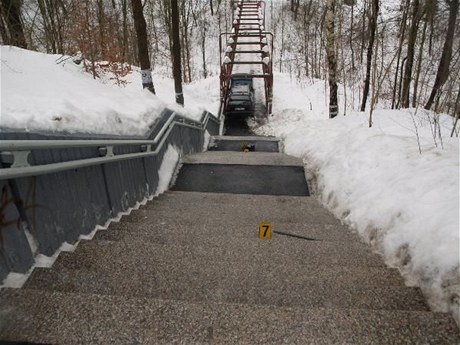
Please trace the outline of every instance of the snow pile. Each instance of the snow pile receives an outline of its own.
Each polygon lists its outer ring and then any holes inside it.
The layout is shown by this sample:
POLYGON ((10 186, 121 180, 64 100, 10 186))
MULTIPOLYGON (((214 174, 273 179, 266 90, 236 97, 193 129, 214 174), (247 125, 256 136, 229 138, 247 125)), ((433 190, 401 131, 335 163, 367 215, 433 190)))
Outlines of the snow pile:
POLYGON ((143 135, 165 107, 169 107, 182 115, 195 119, 199 119, 204 108, 199 102, 204 100, 210 103, 209 92, 188 88, 184 89, 186 108, 177 107, 174 102, 174 90, 172 81, 165 79, 154 80, 157 96, 142 88, 139 71, 136 67, 126 76, 122 78, 127 87, 110 85, 116 83, 108 78, 94 79, 92 75, 84 70, 83 63, 77 64, 70 58, 65 56, 45 54, 8 46, 1 46, 1 76, 2 82, 1 101, 0 129, 39 130, 105 134, 132 135, 143 135))
POLYGON ((159 173, 159 180, 157 189, 155 195, 163 194, 168 189, 171 179, 176 168, 179 160, 179 152, 171 145, 169 145, 164 157, 158 173, 159 173))
POLYGON ((442 141, 433 135, 433 114, 418 110, 377 110, 374 114, 374 126, 369 129, 367 114, 355 112, 329 121, 323 81, 314 82, 302 89, 284 75, 278 75, 274 84, 274 112, 268 123, 256 130, 260 134, 276 135, 283 138, 286 153, 303 158, 312 184, 321 200, 334 214, 359 232, 361 236, 385 257, 387 264, 399 268, 405 277, 408 284, 422 287, 434 310, 446 310, 449 306, 458 312, 460 296, 459 237, 459 138, 448 138, 453 120, 447 116, 440 116, 442 141))

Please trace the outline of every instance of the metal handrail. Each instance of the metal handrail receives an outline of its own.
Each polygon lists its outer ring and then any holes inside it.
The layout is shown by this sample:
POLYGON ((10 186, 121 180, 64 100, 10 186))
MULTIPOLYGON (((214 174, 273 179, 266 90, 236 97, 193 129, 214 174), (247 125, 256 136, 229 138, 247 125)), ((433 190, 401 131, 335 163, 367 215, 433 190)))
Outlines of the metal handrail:
MULTIPOLYGON (((7 155, 10 159, 11 167, 0 168, 0 180, 41 175, 63 171, 131 159, 147 157, 157 155, 162 148, 172 129, 176 126, 188 127, 202 131, 206 129, 208 121, 212 118, 208 111, 200 122, 183 118, 173 112, 153 140, 70 140, 2 140, 0 143, 0 161, 4 161, 7 155), (87 158, 63 162, 45 164, 33 166, 29 164, 27 160, 31 150, 40 149, 48 149, 83 148, 86 147, 98 147, 102 157, 87 158), (113 147, 120 145, 139 145, 144 146, 144 152, 114 154, 113 147), (152 151, 152 146, 156 147, 152 151)), ((219 122, 220 116, 214 121, 219 122)))
MULTIPOLYGON (((81 140, 83 139, 75 140, 4 140, 0 141, 0 151, 10 150, 15 151, 19 151, 39 149, 52 149, 75 148, 81 148, 105 146, 110 145, 110 146, 127 145, 142 145, 157 144, 168 127, 177 115, 174 111, 153 140, 133 139, 113 139, 81 140)), ((204 119, 203 124, 207 124, 209 118, 209 114, 208 112, 204 119)), ((187 120, 193 123, 194 122, 200 127, 202 124, 193 120, 187 120)))
POLYGON ((97 147, 111 145, 109 146, 126 145, 143 145, 152 144, 153 140, 78 140, 48 140, 44 139, 42 140, 2 140, 0 143, 0 151, 10 150, 13 151, 19 151, 39 149, 54 149, 77 148, 97 147))

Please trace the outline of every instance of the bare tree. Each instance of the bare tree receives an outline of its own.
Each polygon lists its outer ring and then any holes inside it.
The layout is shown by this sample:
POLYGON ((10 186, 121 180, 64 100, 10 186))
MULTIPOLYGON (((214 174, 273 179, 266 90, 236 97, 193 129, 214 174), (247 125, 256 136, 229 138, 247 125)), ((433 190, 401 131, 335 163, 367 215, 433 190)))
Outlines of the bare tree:
POLYGON ((2 6, 0 6, 0 33, 2 41, 2 44, 8 45, 12 44, 9 42, 11 41, 10 38, 7 28, 4 14, 3 13, 2 6))
POLYGON ((138 46, 138 52, 140 65, 141 69, 142 81, 143 88, 146 88, 154 94, 155 94, 155 89, 153 84, 150 61, 149 56, 147 35, 146 24, 145 19, 143 13, 143 9, 141 0, 132 0, 133 18, 137 36, 138 46))
POLYGON ((369 21, 370 36, 369 43, 367 51, 367 57, 366 76, 361 107, 361 111, 365 111, 367 99, 369 91, 370 82, 371 76, 371 70, 373 50, 377 25, 378 14, 379 10, 379 0, 372 0, 372 12, 369 21))
MULTIPOLYGON (((399 42, 397 52, 397 60, 395 72, 393 88, 392 95, 392 109, 394 109, 396 105, 396 99, 398 86, 398 82, 399 78, 398 78, 401 55, 403 44, 405 37, 405 33, 407 25, 407 19, 410 2, 410 0, 404 0, 406 4, 401 6, 403 13, 402 15, 399 33, 399 42)), ((399 97, 399 92, 398 95, 399 97)))
POLYGON ((176 103, 184 105, 184 99, 182 87, 181 57, 180 37, 179 32, 180 28, 178 7, 177 0, 171 0, 171 10, 172 32, 172 39, 173 61, 173 71, 175 90, 175 95, 176 103))
POLYGON ((329 117, 332 118, 336 117, 338 113, 338 107, 337 92, 338 88, 336 79, 337 73, 336 41, 335 25, 336 15, 336 5, 334 0, 327 0, 326 5, 326 15, 325 19, 326 31, 326 46, 328 65, 329 85, 330 89, 329 112, 329 117))
POLYGON ((434 86, 431 93, 426 105, 425 104, 425 109, 429 110, 434 102, 435 98, 448 78, 449 69, 452 56, 452 49, 454 40, 455 28, 456 20, 459 9, 459 0, 446 0, 450 7, 449 14, 448 27, 446 35, 443 49, 437 72, 434 86))
POLYGON ((454 113, 455 118, 453 127, 451 133, 450 137, 454 137, 453 136, 456 130, 457 125, 460 115, 460 84, 457 93, 456 101, 454 105, 454 113))
POLYGON ((6 40, 9 44, 17 46, 23 48, 27 49, 27 44, 25 39, 23 27, 20 14, 20 2, 16 0, 1 0, 1 8, 2 22, 4 22, 8 35, 6 40))
POLYGON ((413 93, 412 102, 412 106, 414 109, 417 105, 418 97, 418 93, 420 77, 422 66, 424 47, 426 39, 426 35, 428 24, 427 9, 425 4, 422 17, 424 20, 422 31, 422 36, 421 41, 419 45, 419 48, 417 60, 417 64, 415 73, 413 93))
POLYGON ((413 66, 415 51, 415 45, 419 26, 420 18, 420 4, 419 0, 413 0, 412 5, 412 17, 411 24, 407 46, 407 57, 403 82, 402 91, 402 97, 401 104, 403 108, 408 108, 410 103, 409 98, 410 84, 412 80, 412 74, 413 66))

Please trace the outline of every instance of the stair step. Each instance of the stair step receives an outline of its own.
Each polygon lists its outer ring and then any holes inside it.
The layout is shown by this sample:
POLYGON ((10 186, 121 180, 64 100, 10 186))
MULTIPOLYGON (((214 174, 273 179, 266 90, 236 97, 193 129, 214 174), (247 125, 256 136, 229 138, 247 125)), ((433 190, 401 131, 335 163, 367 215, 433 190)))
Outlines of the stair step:
POLYGON ((362 249, 359 245, 344 245, 335 242, 323 243, 313 243, 309 242, 294 244, 286 243, 268 244, 258 240, 254 240, 248 243, 248 239, 241 238, 232 242, 239 244, 235 246, 221 245, 226 242, 221 242, 215 245, 207 240, 195 245, 151 242, 142 237, 137 238, 133 236, 127 241, 100 241, 82 242, 74 253, 62 252, 51 270, 58 271, 63 268, 72 269, 79 269, 86 268, 90 270, 99 271, 107 269, 117 269, 122 264, 129 268, 134 267, 141 261, 145 266, 148 262, 154 268, 156 264, 185 267, 192 269, 199 269, 201 265, 207 265, 207 270, 218 270, 224 268, 231 273, 243 271, 252 274, 258 273, 272 275, 276 272, 288 279, 292 276, 299 275, 320 279, 323 273, 325 278, 344 275, 347 281, 367 281, 369 285, 373 281, 381 282, 376 272, 381 272, 380 277, 386 284, 403 286, 403 281, 396 269, 385 268, 380 257, 362 249), (357 277, 353 276, 349 272, 355 272, 357 277), (369 277, 364 276, 367 271, 369 277), (327 273, 336 271, 340 273, 327 273))
POLYGON ((166 196, 161 200, 148 203, 137 210, 132 211, 131 214, 122 218, 123 222, 159 222, 163 220, 174 219, 197 224, 215 224, 223 227, 245 225, 258 224, 263 221, 269 221, 273 223, 324 224, 340 225, 341 223, 327 210, 320 206, 314 198, 299 198, 290 203, 288 197, 284 197, 284 202, 273 202, 268 199, 258 199, 249 197, 245 199, 237 199, 237 203, 215 201, 211 200, 205 201, 198 199, 188 201, 183 201, 166 196))
MULTIPOLYGON (((107 230, 101 230, 96 233, 93 239, 98 240, 106 240, 117 241, 124 240, 128 241, 138 239, 148 242, 163 244, 177 244, 184 245, 188 244, 199 245, 203 243, 204 237, 209 245, 221 245, 235 238, 246 238, 258 233, 258 228, 256 224, 250 225, 241 226, 236 229, 232 227, 225 229, 218 228, 212 224, 208 224, 204 222, 200 225, 192 224, 183 224, 178 232, 176 222, 171 223, 167 222, 160 223, 126 222, 122 221, 117 223, 112 223, 107 230)), ((359 236, 351 232, 345 226, 326 224, 314 224, 300 225, 296 223, 276 223, 274 227, 273 239, 287 241, 302 241, 306 240, 287 236, 276 233, 278 231, 298 236, 324 241, 347 242, 360 242, 359 236)))
POLYGON ((199 303, 124 296, 66 293, 31 290, 19 290, 5 289, 0 292, 0 339, 6 340, 61 344, 169 344, 173 343, 216 344, 340 344, 346 342, 352 344, 454 344, 460 341, 459 329, 448 315, 421 311, 398 311, 349 309, 297 308, 266 306, 251 306, 221 303, 199 303))
POLYGON ((230 263, 252 265, 258 267, 286 266, 292 264, 298 264, 311 267, 315 265, 326 266, 335 266, 380 267, 385 268, 384 262, 380 256, 373 253, 359 243, 346 242, 348 243, 317 241, 298 241, 282 238, 276 241, 259 240, 256 235, 245 238, 235 238, 227 243, 223 242, 219 246, 210 245, 205 237, 201 245, 194 245, 158 244, 146 242, 141 238, 137 241, 132 242, 114 241, 85 241, 80 243, 76 251, 67 255, 60 255, 54 265, 72 268, 91 267, 100 265, 99 259, 111 260, 115 262, 130 261, 135 265, 137 260, 151 261, 153 265, 157 261, 190 260, 198 265, 204 265, 208 262, 223 261, 230 263))
POLYGON ((309 194, 303 167, 294 166, 261 165, 217 164, 186 164, 182 165, 175 183, 171 189, 175 190, 205 192, 247 194, 278 195, 309 196, 309 194))
MULTIPOLYGON (((251 137, 243 136, 213 136, 209 146, 209 150, 214 151, 229 151, 242 152, 244 146, 250 144, 254 145, 253 151, 258 152, 279 152, 279 138, 256 137, 258 136, 251 137)), ((242 53, 237 51, 236 53, 242 53)))
POLYGON ((218 227, 226 228, 230 227, 234 228, 248 225, 257 227, 260 222, 270 222, 275 226, 279 223, 289 223, 301 225, 310 224, 320 224, 341 225, 340 221, 336 219, 324 211, 318 210, 318 212, 306 209, 303 214, 294 211, 278 212, 273 211, 260 205, 248 205, 246 208, 243 204, 240 209, 226 208, 224 204, 220 207, 208 208, 194 208, 192 212, 188 212, 188 206, 176 205, 158 207, 154 210, 143 209, 135 210, 128 215, 122 217, 121 221, 126 222, 139 223, 144 222, 149 223, 160 223, 169 222, 181 224, 212 224, 218 227))
POLYGON ((180 246, 174 245, 164 246, 152 244, 139 239, 139 241, 121 242, 99 241, 82 242, 75 253, 62 253, 51 269, 35 269, 24 288, 35 288, 108 294, 134 294, 144 296, 198 300, 207 300, 269 304, 321 306, 331 306, 423 310, 427 308, 419 289, 404 288, 394 271, 386 271, 379 256, 362 250, 360 246, 339 246, 334 243, 306 242, 302 245, 275 245, 255 239, 252 244, 244 240, 237 246, 180 246), (376 268, 381 269, 380 278, 376 268))
POLYGON ((188 164, 218 164, 245 165, 268 166, 293 166, 304 167, 303 162, 298 158, 281 153, 253 152, 235 152, 209 151, 185 156, 183 159, 183 163, 188 164))
POLYGON ((157 204, 166 205, 173 205, 180 204, 195 208, 213 208, 217 206, 221 207, 226 206, 226 208, 243 208, 247 210, 249 207, 262 206, 258 209, 266 210, 268 207, 273 213, 296 211, 301 213, 306 209, 315 209, 315 212, 321 210, 331 215, 315 198, 303 196, 287 196, 265 195, 242 194, 226 193, 213 193, 186 191, 169 191, 148 202, 143 208, 152 206, 157 204))
POLYGON ((313 272, 289 269, 289 273, 299 273, 287 281, 280 278, 281 269, 268 271, 266 274, 246 268, 238 268, 223 264, 212 264, 210 268, 202 269, 190 264, 177 267, 163 263, 156 265, 162 267, 151 267, 140 263, 134 267, 121 267, 116 273, 106 267, 99 269, 63 269, 56 271, 45 269, 34 270, 33 276, 24 288, 53 291, 147 297, 180 300, 210 302, 243 303, 249 305, 267 305, 338 308, 386 310, 429 310, 419 289, 400 286, 379 285, 369 281, 371 285, 364 284, 373 277, 368 271, 356 274, 357 270, 340 272, 339 268, 313 272), (368 280, 361 282, 357 281, 359 276, 368 280))

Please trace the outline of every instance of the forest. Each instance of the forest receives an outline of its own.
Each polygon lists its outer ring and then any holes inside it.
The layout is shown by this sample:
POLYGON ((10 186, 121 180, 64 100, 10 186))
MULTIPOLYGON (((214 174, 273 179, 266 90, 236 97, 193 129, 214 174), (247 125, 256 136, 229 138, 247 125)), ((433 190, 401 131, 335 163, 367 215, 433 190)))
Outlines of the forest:
MULTIPOLYGON (((378 103, 380 107, 393 109, 408 108, 432 110, 436 113, 446 113, 458 119, 460 111, 460 39, 459 0, 394 0, 390 1, 370 0, 265 0, 264 5, 268 29, 275 34, 273 63, 277 71, 287 73, 298 80, 315 79, 329 80, 331 100, 336 91, 343 105, 337 113, 345 116, 348 110, 374 109, 378 103)), ((178 12, 173 14, 170 0, 40 0, 1 0, 0 32, 2 44, 16 46, 42 52, 80 57, 86 68, 96 78, 108 70, 121 77, 130 71, 132 65, 139 65, 138 44, 133 17, 133 8, 139 1, 146 23, 148 48, 153 75, 173 76, 173 18, 179 21, 179 30, 181 78, 184 83, 219 74, 219 55, 218 46, 219 34, 231 27, 233 1, 217 0, 177 0, 178 12)))

